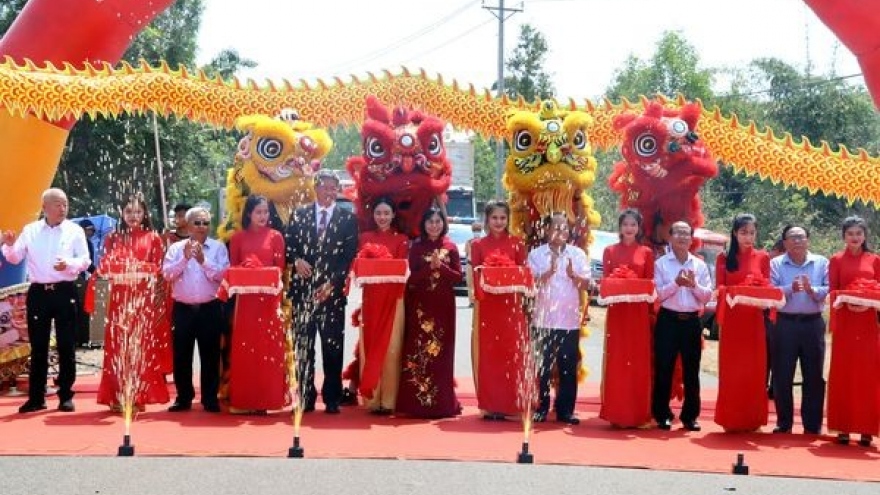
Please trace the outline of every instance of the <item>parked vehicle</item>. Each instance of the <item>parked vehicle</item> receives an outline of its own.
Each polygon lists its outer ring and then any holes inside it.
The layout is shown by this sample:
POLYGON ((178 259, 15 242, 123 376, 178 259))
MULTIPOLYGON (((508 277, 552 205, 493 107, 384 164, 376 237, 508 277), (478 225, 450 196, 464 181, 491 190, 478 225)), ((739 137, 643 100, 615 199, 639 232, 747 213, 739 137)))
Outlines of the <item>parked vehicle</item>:
POLYGON ((593 237, 593 241, 589 247, 588 254, 593 284, 591 290, 591 300, 595 301, 599 291, 603 274, 603 255, 606 248, 618 242, 619 238, 618 234, 614 232, 596 230, 592 230, 593 237))
POLYGON ((466 243, 475 237, 470 224, 450 223, 449 226, 448 236, 452 242, 456 244, 459 253, 462 272, 462 279, 455 287, 455 293, 459 296, 467 296, 466 270, 469 265, 469 260, 466 254, 466 243))

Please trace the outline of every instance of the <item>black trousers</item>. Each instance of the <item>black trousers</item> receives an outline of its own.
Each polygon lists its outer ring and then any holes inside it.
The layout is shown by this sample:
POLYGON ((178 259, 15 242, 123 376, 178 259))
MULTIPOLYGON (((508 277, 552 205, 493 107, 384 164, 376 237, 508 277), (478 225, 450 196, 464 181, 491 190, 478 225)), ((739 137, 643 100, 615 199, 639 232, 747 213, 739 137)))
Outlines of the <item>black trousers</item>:
POLYGON ((825 381, 823 375, 825 352, 825 323, 820 315, 792 317, 780 312, 773 328, 773 372, 772 379, 778 428, 791 429, 793 422, 793 383, 796 366, 799 360, 803 378, 802 387, 801 414, 804 430, 819 432, 822 426, 825 395, 825 381))
POLYGON ((33 283, 29 286, 26 303, 27 316, 31 349, 29 381, 29 401, 43 402, 45 398, 48 369, 48 358, 52 325, 54 320, 56 339, 56 348, 59 357, 58 396, 60 401, 71 400, 74 394, 72 389, 76 376, 76 361, 75 357, 76 339, 76 322, 79 309, 79 299, 73 282, 62 282, 54 284, 43 284, 33 283))
POLYGON ((696 420, 700 414, 701 406, 699 373, 701 357, 701 338, 702 330, 700 320, 697 314, 677 313, 661 307, 658 316, 654 336, 654 385, 652 397, 652 414, 657 422, 675 418, 669 406, 673 373, 677 357, 681 354, 683 374, 684 401, 680 415, 681 420, 687 422, 696 420))
POLYGON ((325 405, 339 405, 342 392, 342 377, 346 297, 330 298, 322 304, 315 304, 309 301, 305 303, 294 301, 293 336, 296 348, 297 376, 304 404, 314 404, 317 397, 317 391, 315 385, 315 352, 316 338, 320 336, 324 380, 321 389, 321 395, 325 405))
POLYGON ((224 324, 222 303, 217 299, 203 304, 190 305, 174 301, 173 307, 173 375, 177 392, 177 403, 191 403, 195 397, 195 391, 193 385, 193 360, 195 344, 199 345, 201 402, 205 405, 217 405, 221 354, 220 349, 221 332, 224 324))
POLYGON ((75 328, 76 328, 76 344, 82 346, 90 343, 90 327, 91 315, 85 311, 83 306, 85 299, 87 285, 87 281, 82 275, 74 282, 76 289, 79 302, 75 328))
POLYGON ((533 328, 533 337, 541 356, 539 371, 539 404, 537 412, 548 413, 550 404, 550 382, 553 369, 558 365, 558 384, 554 404, 554 408, 558 418, 568 418, 574 413, 577 390, 577 380, 579 329, 569 330, 533 328))

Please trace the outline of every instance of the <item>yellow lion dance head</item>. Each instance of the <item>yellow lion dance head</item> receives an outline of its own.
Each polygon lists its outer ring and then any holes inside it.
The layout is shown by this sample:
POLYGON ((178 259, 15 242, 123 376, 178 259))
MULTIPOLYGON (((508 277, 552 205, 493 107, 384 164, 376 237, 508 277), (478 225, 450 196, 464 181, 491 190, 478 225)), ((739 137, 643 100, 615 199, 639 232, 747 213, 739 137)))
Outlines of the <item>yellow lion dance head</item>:
POLYGON ((236 230, 240 229, 243 205, 248 195, 253 194, 265 196, 271 204, 272 209, 282 223, 286 224, 293 209, 314 200, 313 177, 321 165, 321 159, 331 150, 333 143, 326 130, 314 128, 312 124, 301 120, 294 110, 284 110, 277 118, 264 115, 251 115, 240 117, 236 122, 236 128, 245 133, 238 145, 233 167, 227 176, 226 220, 217 231, 220 239, 226 239, 236 230))
POLYGON ((510 113, 506 123, 509 151, 503 183, 508 191, 512 211, 511 230, 525 239, 530 246, 543 242, 540 227, 541 219, 555 212, 564 212, 575 227, 574 238, 581 247, 586 248, 589 243, 589 228, 599 226, 600 216, 593 208, 593 199, 585 193, 594 184, 597 165, 590 146, 588 129, 592 126, 592 118, 585 112, 560 110, 554 101, 544 101, 538 113, 521 110, 510 113))

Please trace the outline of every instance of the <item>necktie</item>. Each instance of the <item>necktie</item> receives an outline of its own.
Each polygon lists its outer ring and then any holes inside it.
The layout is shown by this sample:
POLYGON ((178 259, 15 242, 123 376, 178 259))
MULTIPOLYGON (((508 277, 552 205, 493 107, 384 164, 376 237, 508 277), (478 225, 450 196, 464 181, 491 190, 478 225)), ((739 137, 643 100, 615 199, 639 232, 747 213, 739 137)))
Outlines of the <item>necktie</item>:
POLYGON ((320 218, 318 224, 318 234, 321 235, 323 234, 327 226, 327 210, 320 210, 320 218))

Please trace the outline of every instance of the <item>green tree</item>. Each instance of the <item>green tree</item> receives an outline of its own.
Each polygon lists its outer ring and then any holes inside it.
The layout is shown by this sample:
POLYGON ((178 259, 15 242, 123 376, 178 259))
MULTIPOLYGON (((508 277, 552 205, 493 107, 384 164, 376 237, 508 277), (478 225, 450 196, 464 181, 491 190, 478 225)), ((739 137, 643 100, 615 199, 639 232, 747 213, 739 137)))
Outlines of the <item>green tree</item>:
MULTIPOLYGON (((512 98, 522 97, 525 101, 532 102, 538 99, 552 98, 555 92, 551 75, 544 70, 543 65, 550 48, 543 34, 531 25, 525 24, 521 26, 517 45, 511 54, 506 57, 506 68, 510 75, 504 77, 505 93, 512 98)), ((475 197, 481 202, 497 197, 496 190, 500 187, 499 177, 503 170, 498 171, 498 163, 495 152, 498 145, 495 139, 488 141, 478 138, 475 142, 475 197)), ((493 85, 493 89, 497 89, 497 85, 493 85)))
POLYGON ((0 37, 7 32, 14 21, 21 12, 28 0, 6 0, 2 3, 0 3, 0 37))
POLYGON ((698 52, 679 32, 668 31, 663 33, 650 60, 644 61, 633 55, 626 60, 623 68, 615 72, 614 80, 605 95, 613 101, 617 101, 623 97, 636 101, 639 95, 653 96, 658 94, 673 98, 682 93, 689 99, 700 99, 709 105, 714 97, 712 89, 713 70, 701 68, 698 52))
POLYGON ((506 67, 510 75, 505 76, 505 93, 512 98, 522 97, 526 101, 531 102, 537 99, 544 99, 551 98, 555 92, 551 79, 551 75, 544 70, 543 65, 547 55, 550 51, 548 42, 542 33, 528 23, 521 26, 517 45, 512 54, 507 58, 506 67))

